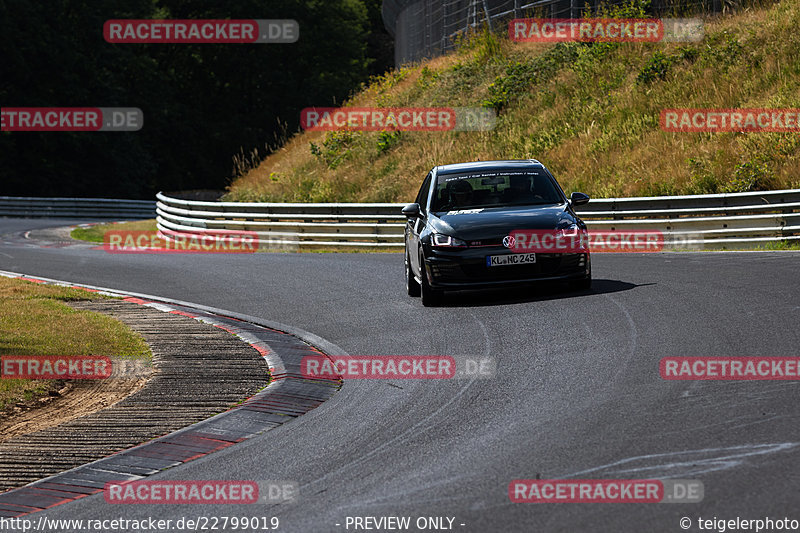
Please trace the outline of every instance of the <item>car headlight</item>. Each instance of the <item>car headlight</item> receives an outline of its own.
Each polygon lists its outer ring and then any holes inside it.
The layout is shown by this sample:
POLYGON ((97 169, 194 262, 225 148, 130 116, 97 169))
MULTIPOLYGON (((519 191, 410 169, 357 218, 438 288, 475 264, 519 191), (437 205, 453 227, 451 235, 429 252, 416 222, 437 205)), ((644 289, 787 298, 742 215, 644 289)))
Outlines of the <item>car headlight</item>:
POLYGON ((447 235, 435 233, 434 232, 432 240, 434 246, 441 247, 467 247, 466 242, 460 239, 447 235))
POLYGON ((563 222, 558 225, 557 229, 559 230, 560 235, 569 237, 573 236, 577 236, 579 231, 579 226, 575 223, 568 224, 568 223, 563 222))

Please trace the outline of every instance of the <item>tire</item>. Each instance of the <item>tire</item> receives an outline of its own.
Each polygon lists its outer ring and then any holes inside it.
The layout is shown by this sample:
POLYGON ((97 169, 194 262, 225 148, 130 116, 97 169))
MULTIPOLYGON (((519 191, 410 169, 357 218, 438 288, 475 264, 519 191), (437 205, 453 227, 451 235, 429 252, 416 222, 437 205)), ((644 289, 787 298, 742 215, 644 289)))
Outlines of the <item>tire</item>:
POLYGON ((420 253, 420 262, 421 294, 423 307, 434 307, 440 305, 443 297, 443 291, 431 288, 428 281, 424 265, 424 257, 420 253))
POLYGON ((421 289, 420 285, 416 280, 413 275, 412 270, 410 266, 410 262, 407 254, 406 253, 404 262, 405 264, 406 282, 407 294, 412 297, 419 297, 421 293, 421 289))

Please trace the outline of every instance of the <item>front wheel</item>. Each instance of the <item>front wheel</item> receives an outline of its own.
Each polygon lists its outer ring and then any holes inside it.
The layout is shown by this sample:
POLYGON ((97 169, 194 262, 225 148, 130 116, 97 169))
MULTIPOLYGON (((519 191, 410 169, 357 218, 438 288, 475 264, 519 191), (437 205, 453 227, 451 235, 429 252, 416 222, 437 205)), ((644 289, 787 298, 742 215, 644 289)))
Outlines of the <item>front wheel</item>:
POLYGON ((412 297, 419 297, 421 292, 420 284, 415 279, 411 268, 409 258, 407 254, 405 254, 405 266, 406 282, 407 294, 412 297))
POLYGON ((422 305, 428 307, 434 307, 440 305, 443 297, 443 291, 432 288, 429 284, 427 274, 425 271, 424 258, 420 255, 420 267, 421 289, 422 305))

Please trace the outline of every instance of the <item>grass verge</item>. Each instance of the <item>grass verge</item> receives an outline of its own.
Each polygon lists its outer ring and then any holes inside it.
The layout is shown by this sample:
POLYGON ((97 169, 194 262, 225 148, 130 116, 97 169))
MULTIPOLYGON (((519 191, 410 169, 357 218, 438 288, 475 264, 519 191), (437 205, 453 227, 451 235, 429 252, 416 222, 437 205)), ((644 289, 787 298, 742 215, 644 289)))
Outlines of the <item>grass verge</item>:
MULTIPOLYGON (((102 298, 83 290, 40 284, 0 276, 0 355, 100 355, 149 360, 152 356, 150 349, 141 336, 120 322, 108 316, 93 312, 72 309, 64 302, 102 298)), ((0 379, 0 416, 14 405, 21 403, 30 404, 45 396, 56 395, 58 390, 63 387, 63 381, 53 380, 0 379)))
POLYGON ((97 243, 103 243, 105 232, 110 230, 125 231, 157 231, 156 222, 155 218, 147 220, 96 224, 88 226, 74 228, 70 234, 72 238, 85 241, 97 243))
POLYGON ((791 241, 784 240, 780 241, 770 242, 765 245, 761 249, 773 251, 792 250, 800 250, 800 242, 796 241, 791 241))
POLYGON ((400 248, 375 247, 365 246, 343 246, 329 247, 306 245, 301 245, 297 251, 301 253, 402 253, 404 249, 400 248))

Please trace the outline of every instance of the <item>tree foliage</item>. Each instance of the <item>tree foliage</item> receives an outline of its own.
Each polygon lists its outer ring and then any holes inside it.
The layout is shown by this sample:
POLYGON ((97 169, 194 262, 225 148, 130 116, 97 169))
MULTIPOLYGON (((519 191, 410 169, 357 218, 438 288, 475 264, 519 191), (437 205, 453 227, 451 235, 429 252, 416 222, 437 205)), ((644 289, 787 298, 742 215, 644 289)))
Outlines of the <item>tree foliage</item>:
POLYGON ((231 178, 232 155, 273 144, 283 133, 297 130, 301 108, 339 103, 372 72, 390 67, 385 50, 386 37, 375 21, 380 2, 372 0, 87 0, 0 0, 0 105, 10 107, 138 107, 144 111, 144 128, 137 132, 47 133, 0 132, 0 194, 50 196, 63 195, 150 198, 156 190, 223 188, 231 178), (103 37, 103 23, 109 19, 146 19, 151 18, 196 19, 296 19, 300 25, 300 39, 294 44, 108 44, 103 37), (382 43, 374 53, 367 44, 382 43))

